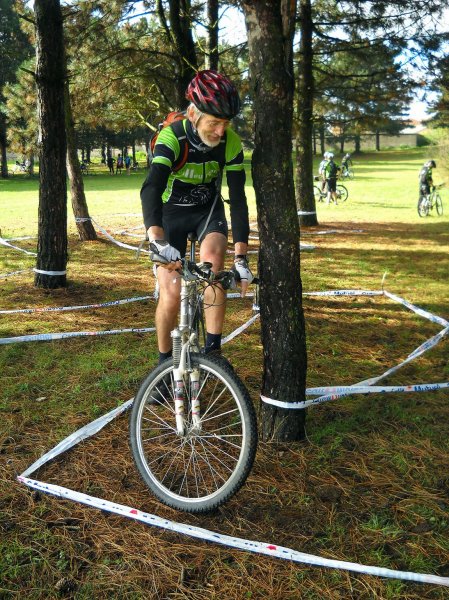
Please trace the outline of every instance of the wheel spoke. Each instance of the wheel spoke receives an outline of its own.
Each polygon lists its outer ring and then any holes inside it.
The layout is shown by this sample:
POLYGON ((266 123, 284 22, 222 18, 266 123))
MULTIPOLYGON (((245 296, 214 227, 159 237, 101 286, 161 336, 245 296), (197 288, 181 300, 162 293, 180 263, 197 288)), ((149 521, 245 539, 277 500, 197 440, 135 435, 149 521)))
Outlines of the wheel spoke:
POLYGON ((154 380, 149 376, 136 397, 131 417, 131 443, 135 460, 143 479, 158 498, 173 507, 194 512, 203 512, 220 505, 239 489, 249 472, 254 458, 257 436, 254 409, 243 385, 233 371, 223 367, 214 359, 192 354, 188 362, 189 368, 184 375, 185 391, 185 435, 179 435, 176 425, 173 394, 173 367, 158 368, 154 380), (199 370, 199 386, 196 392, 201 409, 199 423, 194 423, 191 410, 193 391, 190 375, 192 370, 199 370), (159 395, 166 396, 163 402, 155 402, 159 395))

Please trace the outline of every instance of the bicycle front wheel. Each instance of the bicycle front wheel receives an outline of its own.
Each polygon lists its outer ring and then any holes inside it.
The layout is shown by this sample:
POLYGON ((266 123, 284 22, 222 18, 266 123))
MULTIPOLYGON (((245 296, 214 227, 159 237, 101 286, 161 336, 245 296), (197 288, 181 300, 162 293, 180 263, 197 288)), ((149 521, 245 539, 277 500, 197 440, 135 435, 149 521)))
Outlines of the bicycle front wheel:
POLYGON ((254 460, 257 443, 257 429, 255 412, 246 388, 230 366, 222 359, 196 354, 190 354, 190 372, 199 373, 199 384, 193 381, 188 371, 184 376, 185 400, 185 429, 182 435, 178 434, 175 419, 172 361, 166 361, 152 372, 143 383, 135 398, 130 419, 130 440, 135 463, 143 479, 155 496, 162 502, 176 509, 194 513, 208 512, 223 504, 240 489, 249 474, 254 460), (195 423, 192 417, 191 402, 195 394, 200 401, 200 423, 195 423))
POLYGON ((317 202, 321 202, 323 198, 322 194, 320 190, 317 186, 313 186, 313 190, 314 194, 315 203, 317 202))
POLYGON ((435 198, 435 202, 436 210, 438 215, 441 216, 443 215, 443 207, 442 200, 439 194, 437 193, 435 198))
POLYGON ((204 315, 204 311, 203 300, 201 296, 196 296, 196 304, 192 308, 190 329, 195 332, 199 347, 198 346, 198 350, 205 349, 206 345, 206 331, 204 315))
POLYGON ((345 202, 348 196, 348 192, 347 188, 343 185, 339 184, 336 189, 338 200, 345 202))
POLYGON ((428 215, 429 213, 429 204, 427 199, 424 195, 419 199, 418 206, 418 213, 420 217, 424 217, 428 215))

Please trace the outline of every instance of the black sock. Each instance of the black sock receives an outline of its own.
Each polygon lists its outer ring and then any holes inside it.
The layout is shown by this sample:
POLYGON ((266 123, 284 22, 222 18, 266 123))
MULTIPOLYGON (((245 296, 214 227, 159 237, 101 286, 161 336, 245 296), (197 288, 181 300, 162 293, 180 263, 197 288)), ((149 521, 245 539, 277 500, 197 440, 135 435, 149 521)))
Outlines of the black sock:
POLYGON ((205 354, 207 354, 213 351, 220 351, 221 347, 221 340, 222 334, 212 334, 208 332, 207 333, 206 337, 205 354))
POLYGON ((160 352, 159 350, 159 363, 157 364, 160 364, 166 360, 172 357, 172 350, 168 351, 170 352, 160 352))

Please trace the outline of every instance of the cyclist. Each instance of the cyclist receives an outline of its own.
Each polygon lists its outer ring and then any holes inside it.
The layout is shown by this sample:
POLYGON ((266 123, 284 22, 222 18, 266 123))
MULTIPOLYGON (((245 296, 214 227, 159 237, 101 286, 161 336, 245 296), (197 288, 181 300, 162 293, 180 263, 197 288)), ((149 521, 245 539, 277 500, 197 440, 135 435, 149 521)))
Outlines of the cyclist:
POLYGON ((419 196, 418 205, 419 205, 423 197, 429 195, 434 185, 433 182, 433 178, 432 169, 436 167, 436 162, 433 160, 428 160, 423 166, 420 171, 419 176, 419 196))
POLYGON ((327 204, 330 204, 331 200, 334 200, 335 204, 338 204, 337 200, 336 189, 336 183, 340 168, 334 161, 334 154, 330 152, 328 155, 328 161, 324 169, 324 174, 326 179, 327 189, 327 204))
POLYGON ((341 167, 342 169, 343 174, 344 173, 349 171, 349 167, 353 165, 351 157, 352 156, 348 153, 346 153, 343 158, 342 161, 341 167))
POLYGON ((326 185, 326 179, 324 171, 329 159, 328 156, 329 156, 329 152, 324 152, 322 161, 320 162, 318 170, 318 174, 322 182, 321 185, 321 191, 324 192, 326 185))
MULTIPOLYGON (((200 243, 200 260, 210 262, 215 273, 223 269, 227 244, 228 228, 220 190, 221 176, 225 168, 229 190, 231 220, 235 254, 233 270, 242 287, 242 296, 253 277, 246 258, 249 230, 248 208, 244 189, 245 177, 242 146, 239 136, 230 128, 231 120, 239 113, 241 105, 237 90, 229 79, 213 70, 197 72, 187 88, 186 97, 190 102, 186 112, 186 119, 181 121, 184 135, 178 140, 172 125, 163 128, 158 135, 149 172, 141 190, 141 199, 145 226, 150 242, 150 249, 170 261, 165 268, 158 268, 156 272, 159 285, 159 299, 156 311, 156 325, 160 362, 173 355, 170 333, 175 326, 180 300, 180 279, 173 277, 173 271, 180 267, 179 259, 186 253, 187 234, 194 230, 200 243), (182 144, 187 144, 188 152, 187 162, 179 170, 173 171, 174 164, 179 157, 182 144)), ((205 352, 220 352, 226 295, 219 285, 205 289, 205 297, 207 338, 205 352)))

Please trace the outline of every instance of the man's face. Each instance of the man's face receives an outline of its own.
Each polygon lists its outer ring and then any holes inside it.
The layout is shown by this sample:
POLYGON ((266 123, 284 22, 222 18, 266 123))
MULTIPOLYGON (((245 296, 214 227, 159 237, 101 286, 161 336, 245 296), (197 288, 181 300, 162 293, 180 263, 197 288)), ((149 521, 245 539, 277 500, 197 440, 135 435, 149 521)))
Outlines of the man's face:
POLYGON ((230 124, 229 120, 218 118, 211 115, 203 114, 197 122, 196 127, 199 137, 203 143, 212 148, 218 145, 225 132, 225 131, 230 124))

